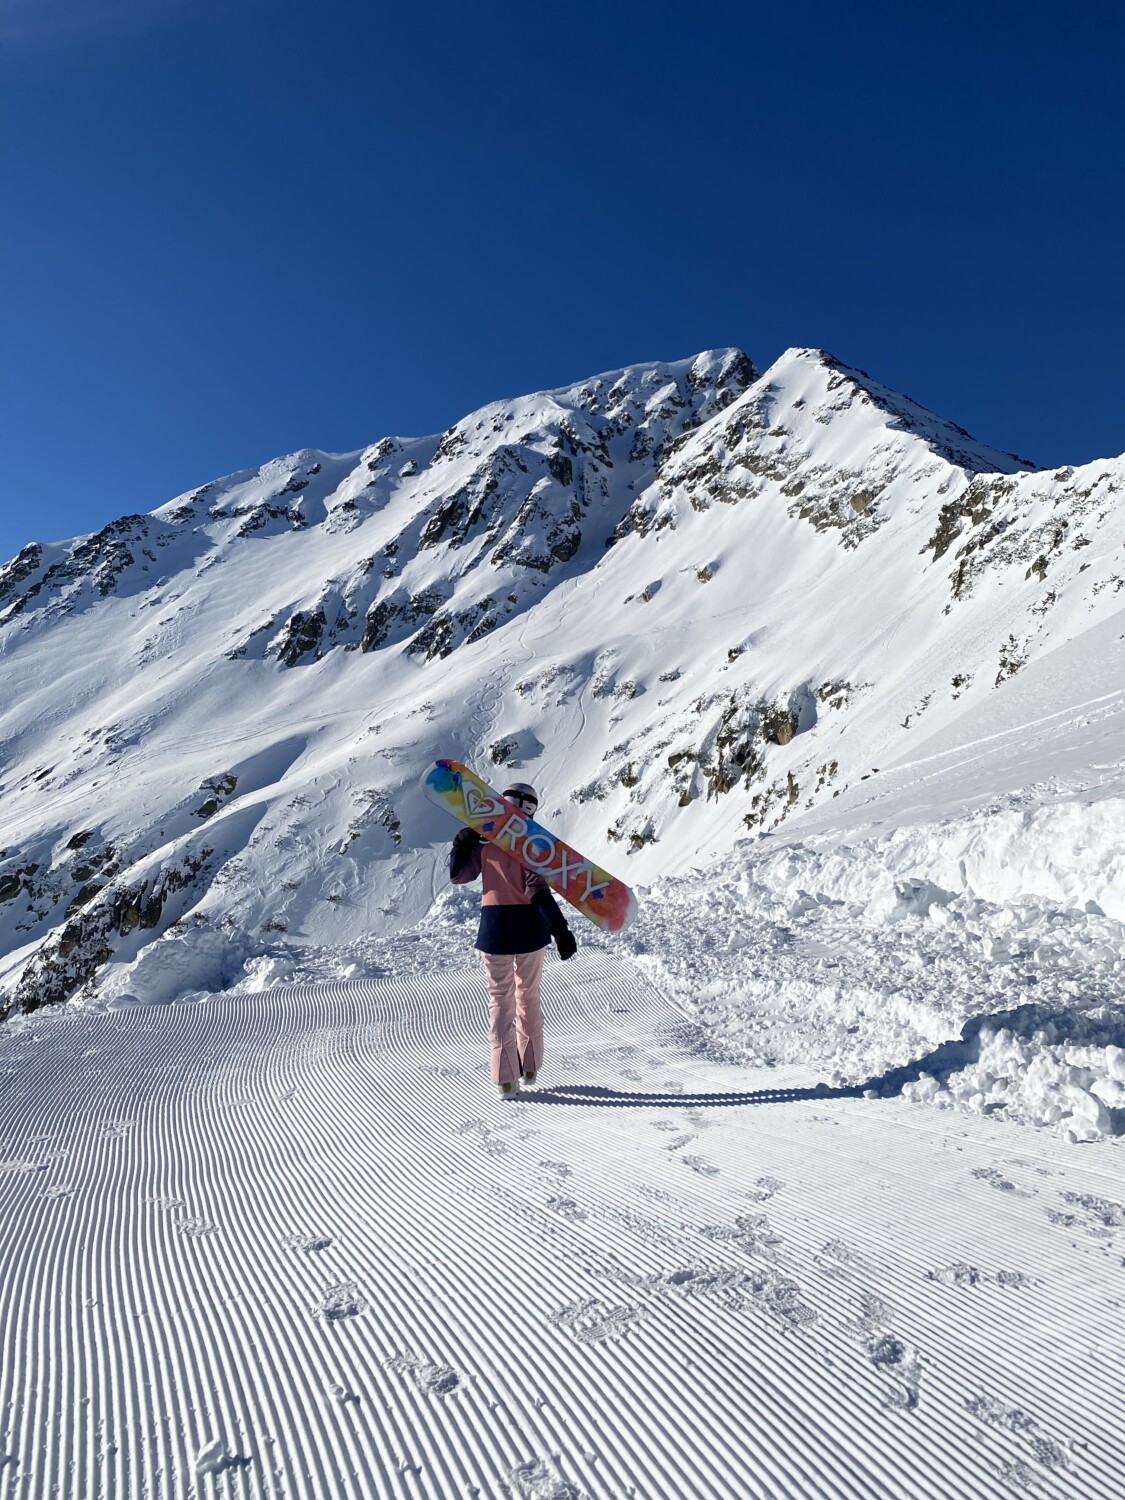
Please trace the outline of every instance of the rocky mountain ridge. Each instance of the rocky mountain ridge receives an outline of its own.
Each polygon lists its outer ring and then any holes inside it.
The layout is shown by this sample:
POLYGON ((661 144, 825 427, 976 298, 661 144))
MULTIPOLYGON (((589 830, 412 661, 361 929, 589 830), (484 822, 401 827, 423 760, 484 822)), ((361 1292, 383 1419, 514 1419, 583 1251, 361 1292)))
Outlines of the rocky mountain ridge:
POLYGON ((736 839, 793 822, 847 785, 872 774, 1040 657, 1122 608, 1124 459, 1047 472, 986 446, 819 350, 791 350, 762 374, 736 349, 673 363, 636 366, 546 393, 490 404, 435 437, 384 439, 352 455, 302 451, 216 482, 68 544, 30 544, 0 572, 0 807, 0 990, 19 1008, 134 983, 190 949, 189 980, 214 988, 280 945, 345 941, 356 931, 418 922, 440 890, 441 819, 414 796, 418 768, 450 750, 490 773, 509 766, 545 787, 544 813, 559 831, 633 880, 722 855, 736 839))

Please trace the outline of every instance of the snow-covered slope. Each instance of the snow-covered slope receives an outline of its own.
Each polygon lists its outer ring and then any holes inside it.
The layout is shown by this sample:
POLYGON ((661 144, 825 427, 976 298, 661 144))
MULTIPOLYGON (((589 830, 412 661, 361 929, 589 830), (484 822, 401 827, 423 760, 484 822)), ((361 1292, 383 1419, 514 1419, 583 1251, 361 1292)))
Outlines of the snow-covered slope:
POLYGON ((266 964, 418 924, 442 889, 446 822, 415 793, 417 770, 436 754, 455 753, 497 779, 515 770, 542 787, 544 821, 635 883, 726 861, 739 840, 803 823, 958 727, 968 713, 984 736, 1009 684, 1063 648, 1122 621, 1123 458, 1041 474, 816 350, 792 350, 761 375, 739 351, 720 350, 678 363, 637 366, 561 390, 488 405, 436 438, 386 439, 353 455, 298 452, 67 544, 27 546, 0 574, 0 945, 5 1003, 21 1009, 76 995, 169 997, 186 988, 217 989, 266 964))
POLYGON ((1125 1388, 1119 1305, 1125 1218, 1118 1142, 1075 1150, 996 1121, 921 1118, 914 1106, 815 1087, 810 1069, 754 1069, 700 1056, 675 1011, 626 963, 590 952, 547 970, 549 1086, 510 1103, 486 1096, 479 969, 427 971, 403 936, 387 975, 117 1013, 43 1012, 0 1028, 0 1470, 5 1495, 87 1499, 396 1500, 823 1500, 1119 1500, 1125 1388))
POLYGON ((626 940, 637 961, 683 999, 705 1054, 777 1065, 800 1063, 837 1082, 877 1081, 878 1090, 1052 1126, 1076 1142, 1125 1133, 1125 686, 1125 637, 1112 617, 1034 662, 940 731, 820 808, 765 836, 741 842, 719 866, 656 884, 626 940))

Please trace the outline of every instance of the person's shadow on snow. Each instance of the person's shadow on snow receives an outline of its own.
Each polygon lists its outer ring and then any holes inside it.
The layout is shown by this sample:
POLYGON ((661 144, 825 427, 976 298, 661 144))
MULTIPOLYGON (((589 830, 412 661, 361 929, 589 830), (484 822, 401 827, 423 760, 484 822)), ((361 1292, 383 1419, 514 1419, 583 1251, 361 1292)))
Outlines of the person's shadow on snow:
MULTIPOLYGON (((810 1087, 686 1093, 622 1091, 595 1085, 560 1085, 519 1096, 524 1102, 615 1107, 675 1106, 714 1107, 784 1103, 866 1097, 889 1098, 900 1095, 907 1084, 918 1082, 925 1075, 943 1084, 950 1075, 980 1060, 981 1034, 986 1027, 993 1031, 1005 1027, 1020 1037, 1053 1023, 1060 1030, 1075 1022, 1072 1013, 1029 1002, 1009 1010, 982 1014, 967 1020, 959 1036, 938 1044, 931 1052, 902 1066, 892 1067, 863 1083, 834 1087, 823 1083, 810 1087)), ((1111 1111, 1117 1133, 1125 1133, 1125 1110, 1111 1111)))
POLYGON ((519 1094, 520 1103, 529 1103, 618 1107, 715 1107, 824 1100, 858 1097, 864 1090, 859 1086, 836 1088, 821 1084, 810 1088, 783 1088, 724 1092, 643 1092, 618 1090, 596 1085, 560 1085, 519 1094))

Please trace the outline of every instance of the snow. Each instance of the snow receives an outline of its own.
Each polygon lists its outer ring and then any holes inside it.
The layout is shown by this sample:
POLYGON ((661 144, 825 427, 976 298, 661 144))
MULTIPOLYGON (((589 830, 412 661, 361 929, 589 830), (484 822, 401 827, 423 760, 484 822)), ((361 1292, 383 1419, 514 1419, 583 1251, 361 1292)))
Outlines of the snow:
POLYGON ((793 350, 762 374, 730 349, 486 406, 439 436, 387 439, 352 455, 302 450, 70 543, 27 549, 0 574, 0 1078, 0 1388, 0 1487, 5 1493, 516 1496, 1113 1496, 1124 1416, 1118 1307, 1125 1240, 1125 627, 1121 459, 1040 474, 816 350, 793 350), (416 794, 419 770, 440 754, 540 788, 540 821, 636 888, 640 915, 613 939, 575 919, 579 958, 548 967, 548 1058, 535 1095, 501 1105, 486 1086, 481 973, 470 964, 477 895, 446 881, 450 820, 416 794))
POLYGON ((11 1023, 0 1040, 3 1233, 0 1320, 6 1483, 17 1493, 287 1495, 813 1495, 1009 1496, 1016 1470, 1039 1495, 1107 1498, 1115 1493, 1122 1409, 1117 1314, 1125 1196, 1112 1142, 1074 1149, 995 1120, 923 1119, 916 1105, 812 1086, 813 1068, 763 1069, 706 1057, 681 1028, 682 1016, 624 959, 588 950, 569 965, 548 964, 550 1083, 510 1104, 485 1089, 479 970, 412 964, 404 937, 384 978, 289 985, 195 1005, 99 1014, 64 1009, 11 1023))
POLYGON ((985 715, 975 707, 913 754, 791 828, 739 843, 722 867, 659 882, 642 903, 642 920, 626 937, 641 964, 674 994, 720 1052, 772 1063, 811 1062, 837 1082, 905 1094, 921 1102, 1048 1125, 1077 1142, 1125 1131, 1113 1069, 1125 1032, 1125 766, 1122 756, 1125 692, 1093 693, 1114 680, 1125 663, 1117 621, 1110 621, 998 688, 985 715))

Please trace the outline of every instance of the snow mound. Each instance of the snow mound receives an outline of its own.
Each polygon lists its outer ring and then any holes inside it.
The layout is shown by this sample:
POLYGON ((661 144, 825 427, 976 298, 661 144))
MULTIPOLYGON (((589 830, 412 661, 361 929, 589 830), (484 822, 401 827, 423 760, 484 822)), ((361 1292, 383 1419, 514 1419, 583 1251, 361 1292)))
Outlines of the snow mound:
POLYGON ((1048 1126, 1079 1143, 1125 1133, 1125 919, 1125 876, 1121 856, 1125 800, 1025 808, 997 806, 934 825, 917 824, 851 843, 822 838, 775 848, 771 840, 743 841, 725 870, 665 881, 648 893, 639 922, 626 936, 639 962, 663 984, 684 1011, 686 1032, 703 1055, 809 1067, 839 1085, 1048 1126))

